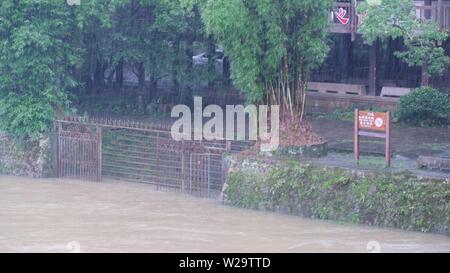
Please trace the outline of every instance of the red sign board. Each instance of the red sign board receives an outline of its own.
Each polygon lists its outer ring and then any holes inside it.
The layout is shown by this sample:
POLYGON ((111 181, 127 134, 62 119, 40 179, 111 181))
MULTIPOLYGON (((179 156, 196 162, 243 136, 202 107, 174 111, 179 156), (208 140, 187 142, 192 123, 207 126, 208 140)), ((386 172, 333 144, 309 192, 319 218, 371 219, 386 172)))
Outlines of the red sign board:
POLYGON ((387 119, 387 113, 374 112, 362 111, 358 111, 358 117, 359 129, 368 130, 381 131, 385 132, 386 131, 387 119))
POLYGON ((386 140, 386 147, 385 151, 386 157, 386 164, 390 167, 391 145, 390 118, 390 113, 364 111, 360 111, 357 109, 355 109, 355 141, 354 146, 355 158, 358 163, 359 157, 360 136, 382 138, 386 140))

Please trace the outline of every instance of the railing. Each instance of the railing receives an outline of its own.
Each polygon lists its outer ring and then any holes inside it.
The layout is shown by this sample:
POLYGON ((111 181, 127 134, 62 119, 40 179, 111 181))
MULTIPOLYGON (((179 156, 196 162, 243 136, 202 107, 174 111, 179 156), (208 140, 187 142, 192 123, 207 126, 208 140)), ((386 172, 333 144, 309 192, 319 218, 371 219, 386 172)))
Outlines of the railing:
POLYGON ((424 21, 437 21, 437 10, 435 6, 424 6, 416 5, 415 8, 416 12, 416 16, 424 21))
POLYGON ((417 3, 415 7, 416 11, 416 16, 422 20, 427 21, 434 21, 438 24, 439 28, 443 30, 450 31, 450 2, 443 2, 439 6, 439 2, 432 2, 432 6, 417 5, 417 3))
POLYGON ((442 21, 442 28, 450 32, 450 5, 446 6, 444 6, 443 16, 442 21))
POLYGON ((57 176, 90 181, 101 181, 103 177, 115 180, 150 184, 159 190, 172 191, 178 191, 205 197, 214 197, 220 194, 225 179, 224 172, 223 157, 224 153, 237 152, 248 149, 255 142, 247 141, 219 140, 188 140, 176 141, 172 138, 170 126, 166 124, 150 124, 145 122, 104 118, 91 118, 74 116, 55 119, 56 138, 55 152, 57 176))

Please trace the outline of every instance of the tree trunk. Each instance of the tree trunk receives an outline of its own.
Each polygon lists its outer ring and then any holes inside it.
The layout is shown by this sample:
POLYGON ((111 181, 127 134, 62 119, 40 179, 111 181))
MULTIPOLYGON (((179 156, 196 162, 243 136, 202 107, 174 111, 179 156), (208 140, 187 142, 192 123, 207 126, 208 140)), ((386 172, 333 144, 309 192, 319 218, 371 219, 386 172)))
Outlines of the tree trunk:
POLYGON ((150 76, 150 83, 148 91, 148 102, 151 102, 153 98, 155 93, 157 92, 157 88, 158 80, 155 76, 150 76))
POLYGON ((338 34, 339 37, 337 51, 337 64, 339 69, 337 71, 337 77, 339 82, 346 81, 347 81, 349 77, 350 67, 350 59, 349 59, 352 42, 351 41, 351 35, 345 34, 338 34))
POLYGON ((225 85, 229 86, 231 82, 230 64, 228 57, 224 57, 223 60, 223 81, 225 84, 225 85))
POLYGON ((107 70, 109 66, 108 62, 104 62, 102 66, 102 70, 101 74, 103 79, 102 80, 103 85, 105 85, 107 81, 106 77, 105 76, 107 70))
POLYGON ((100 87, 104 86, 104 66, 100 60, 97 60, 94 73, 94 83, 96 87, 100 87))
POLYGON ((119 63, 116 67, 115 71, 116 75, 116 84, 120 86, 124 85, 123 84, 124 78, 123 74, 123 70, 124 62, 122 58, 119 63))
MULTIPOLYGON (((193 78, 194 74, 193 69, 194 63, 193 65, 194 45, 194 36, 190 35, 188 35, 186 41, 186 47, 185 51, 186 59, 186 68, 187 68, 185 72, 190 78, 193 78)), ((182 95, 186 98, 191 96, 192 92, 191 86, 187 86, 181 95, 182 95)))
POLYGON ((346 55, 347 57, 346 80, 347 80, 353 77, 353 53, 355 42, 356 41, 352 41, 352 36, 350 35, 346 38, 346 42, 348 50, 346 55))
MULTIPOLYGON (((212 79, 214 78, 215 72, 215 61, 216 61, 214 57, 215 57, 215 44, 214 39, 212 35, 209 35, 207 41, 207 48, 208 62, 208 66, 209 78, 212 79)), ((214 87, 214 82, 213 80, 209 80, 208 85, 210 88, 214 87)))
POLYGON ((400 80, 404 78, 404 72, 401 65, 399 58, 395 57, 395 52, 402 50, 401 45, 401 41, 399 38, 395 39, 389 38, 386 51, 386 56, 385 63, 390 65, 385 67, 383 77, 384 75, 384 79, 391 80, 398 86, 400 85, 400 80))
POLYGON ((378 62, 377 58, 379 45, 379 40, 375 41, 373 45, 370 46, 369 53, 369 95, 375 96, 377 94, 378 84, 378 62))
POLYGON ((115 72, 116 73, 115 69, 113 70, 111 70, 108 74, 107 79, 106 77, 107 84, 108 86, 112 85, 114 76, 115 72))
POLYGON ((430 78, 428 71, 428 63, 425 61, 424 61, 422 66, 421 75, 421 86, 429 86, 429 82, 430 78))
POLYGON ((194 44, 194 40, 192 36, 189 36, 186 41, 186 50, 185 48, 186 59, 188 64, 188 68, 191 69, 193 66, 193 62, 194 48, 193 50, 194 44))
POLYGON ((91 65, 89 61, 90 59, 91 58, 87 58, 87 59, 83 64, 83 65, 80 70, 80 79, 84 84, 85 85, 87 94, 89 94, 92 90, 93 84, 91 71, 90 66, 91 65))
POLYGON ((178 36, 177 38, 174 42, 174 53, 175 57, 173 62, 172 65, 172 79, 173 87, 174 91, 178 93, 180 89, 180 84, 178 80, 179 59, 180 45, 180 41, 178 36))
POLYGON ((140 89, 142 90, 145 86, 145 67, 143 63, 141 62, 140 62, 137 67, 138 75, 138 84, 140 89))

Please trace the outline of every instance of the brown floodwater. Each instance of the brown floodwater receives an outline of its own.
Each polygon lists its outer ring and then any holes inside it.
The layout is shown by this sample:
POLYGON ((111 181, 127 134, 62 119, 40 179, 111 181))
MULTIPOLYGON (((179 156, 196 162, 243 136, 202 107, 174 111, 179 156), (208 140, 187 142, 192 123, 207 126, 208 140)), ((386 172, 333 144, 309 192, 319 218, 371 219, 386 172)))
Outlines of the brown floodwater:
POLYGON ((444 235, 429 234, 308 219, 292 216, 234 208, 220 204, 218 201, 192 197, 180 194, 155 191, 147 185, 130 183, 108 182, 97 183, 51 179, 34 179, 0 176, 0 252, 369 252, 373 251, 386 252, 450 252, 450 238, 444 235))

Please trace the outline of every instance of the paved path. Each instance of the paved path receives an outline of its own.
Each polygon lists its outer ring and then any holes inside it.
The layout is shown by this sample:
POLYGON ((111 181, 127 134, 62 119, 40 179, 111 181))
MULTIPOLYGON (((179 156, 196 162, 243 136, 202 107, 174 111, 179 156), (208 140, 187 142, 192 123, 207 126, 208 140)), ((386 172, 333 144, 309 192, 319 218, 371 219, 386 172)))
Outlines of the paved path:
POLYGON ((341 153, 330 151, 327 156, 315 159, 306 159, 307 162, 315 163, 321 165, 340 167, 351 169, 366 170, 374 171, 383 173, 384 172, 397 173, 406 171, 421 177, 444 179, 450 179, 450 173, 423 169, 418 169, 416 160, 415 159, 399 156, 394 156, 391 160, 391 167, 386 169, 384 157, 385 156, 361 155, 359 165, 356 164, 353 154, 349 153, 341 153))
MULTIPOLYGON (((397 155, 415 159, 420 155, 450 157, 450 128, 408 128, 395 126, 392 130, 392 148, 394 155, 397 155)), ((311 121, 314 131, 325 138, 328 142, 330 148, 338 150, 351 152, 353 151, 354 127, 353 122, 345 121, 338 121, 318 119, 311 121)), ((384 154, 384 141, 371 138, 362 138, 361 143, 361 148, 362 152, 367 152, 380 154, 384 154)))
MULTIPOLYGON (((408 171, 420 176, 432 177, 450 179, 450 173, 418 169, 416 160, 419 155, 446 157, 450 157, 450 128, 409 128, 394 126, 392 133, 392 153, 393 151, 392 166, 387 171, 397 172, 408 171)), ((384 153, 385 145, 384 140, 380 140, 368 138, 362 138, 360 147, 362 154, 359 167, 355 162, 353 154, 354 135, 353 134, 354 127, 353 122, 326 120, 320 119, 311 121, 314 131, 326 139, 331 151, 326 157, 310 160, 313 162, 325 165, 342 167, 355 169, 384 170, 384 153)))

